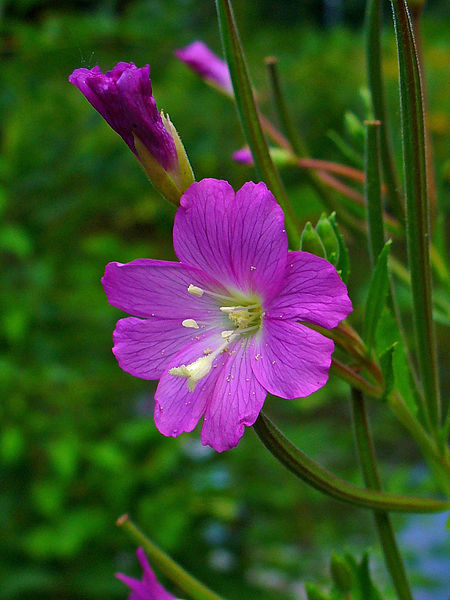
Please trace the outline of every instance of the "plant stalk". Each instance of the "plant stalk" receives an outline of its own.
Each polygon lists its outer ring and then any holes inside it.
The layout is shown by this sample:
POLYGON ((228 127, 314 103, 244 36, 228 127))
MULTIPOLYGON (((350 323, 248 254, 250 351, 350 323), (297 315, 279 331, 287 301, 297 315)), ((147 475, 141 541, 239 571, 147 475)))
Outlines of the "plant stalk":
MULTIPOLYGON (((367 489, 382 490, 381 483, 376 462, 375 452, 372 438, 363 394, 358 390, 352 388, 352 413, 355 439, 357 447, 361 469, 367 489)), ((389 514, 385 511, 373 510, 375 523, 387 568, 391 576, 399 600, 412 600, 412 596, 404 565, 397 545, 394 532, 389 514)))

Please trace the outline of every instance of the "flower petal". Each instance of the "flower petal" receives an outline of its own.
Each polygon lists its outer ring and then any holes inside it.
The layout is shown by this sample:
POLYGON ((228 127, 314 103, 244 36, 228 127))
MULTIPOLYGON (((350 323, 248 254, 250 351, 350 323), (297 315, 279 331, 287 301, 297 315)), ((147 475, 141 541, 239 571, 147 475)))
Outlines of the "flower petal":
POLYGON ((176 319, 165 320, 153 318, 143 319, 129 317, 118 321, 113 335, 114 343, 113 352, 121 368, 126 372, 136 377, 149 380, 154 380, 159 378, 174 355, 189 343, 194 343, 208 335, 206 328, 196 330, 189 328, 183 327, 181 321, 176 319))
POLYGON ((284 217, 281 209, 264 183, 246 183, 235 196, 228 182, 211 179, 205 179, 197 183, 192 184, 182 197, 179 209, 175 217, 174 232, 174 246, 176 254, 182 262, 196 266, 222 282, 226 287, 249 294, 257 294, 264 299, 268 299, 275 295, 281 283, 287 258, 287 237, 284 228, 284 217))
POLYGON ((166 319, 191 319, 206 321, 217 317, 218 311, 216 302, 206 295, 199 297, 188 293, 188 288, 191 284, 204 288, 212 289, 220 293, 226 293, 222 286, 199 269, 178 263, 146 259, 139 259, 132 262, 124 264, 116 262, 109 263, 106 267, 102 282, 110 304, 130 314, 141 317, 158 317, 166 319))
POLYGON ((334 345, 333 341, 299 323, 288 321, 265 318, 260 335, 253 339, 253 351, 251 355, 253 372, 262 386, 271 393, 280 397, 290 399, 308 396, 323 386, 327 381, 334 345))
POLYGON ((237 342, 228 352, 222 353, 218 359, 218 375, 214 383, 214 388, 209 387, 210 392, 201 434, 202 444, 210 446, 219 452, 235 447, 244 433, 245 426, 253 425, 260 412, 266 397, 266 391, 255 378, 252 371, 250 358, 248 354, 249 341, 243 340, 237 342))
POLYGON ((305 252, 296 251, 288 253, 284 280, 283 285, 276 296, 266 308, 266 316, 270 318, 297 319, 327 328, 335 328, 352 310, 352 304, 348 296, 347 288, 340 278, 334 266, 324 259, 305 252))
POLYGON ((213 363, 210 373, 197 383, 193 392, 189 391, 186 378, 175 376, 168 373, 171 368, 190 364, 204 355, 204 351, 208 349, 215 350, 223 341, 219 333, 212 333, 203 340, 188 344, 170 362, 160 379, 155 395, 156 404, 154 414, 155 425, 163 435, 175 437, 184 432, 192 431, 205 411, 209 395, 205 391, 215 380, 218 374, 217 359, 213 363))

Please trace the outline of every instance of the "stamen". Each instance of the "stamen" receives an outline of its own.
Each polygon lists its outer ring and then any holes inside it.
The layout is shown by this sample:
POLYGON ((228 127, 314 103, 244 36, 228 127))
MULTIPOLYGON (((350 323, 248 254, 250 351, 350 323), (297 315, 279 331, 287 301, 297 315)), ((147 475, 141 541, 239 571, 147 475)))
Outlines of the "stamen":
POLYGON ((199 326, 197 322, 193 319, 186 319, 182 321, 182 326, 189 328, 199 329, 199 326))
POLYGON ((236 311, 249 310, 253 309, 260 308, 260 304, 253 304, 255 305, 243 306, 225 306, 219 307, 220 310, 228 314, 236 311))
POLYGON ((204 293, 204 290, 203 290, 197 286, 190 284, 188 287, 188 293, 195 296, 202 297, 204 293))
POLYGON ((206 290, 192 284, 190 284, 187 291, 191 294, 196 296, 201 297, 205 294, 208 296, 219 299, 229 301, 231 300, 231 297, 206 290))

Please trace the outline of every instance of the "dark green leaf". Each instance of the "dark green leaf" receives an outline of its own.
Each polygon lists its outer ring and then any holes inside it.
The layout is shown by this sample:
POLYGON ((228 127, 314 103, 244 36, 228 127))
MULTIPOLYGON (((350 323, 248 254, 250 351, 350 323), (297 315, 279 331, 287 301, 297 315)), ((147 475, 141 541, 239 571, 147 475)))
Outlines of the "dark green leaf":
POLYGON ((375 335, 378 322, 382 312, 387 295, 389 284, 388 259, 391 243, 391 241, 388 241, 378 257, 373 275, 370 282, 365 311, 364 338, 370 350, 375 344, 375 335))

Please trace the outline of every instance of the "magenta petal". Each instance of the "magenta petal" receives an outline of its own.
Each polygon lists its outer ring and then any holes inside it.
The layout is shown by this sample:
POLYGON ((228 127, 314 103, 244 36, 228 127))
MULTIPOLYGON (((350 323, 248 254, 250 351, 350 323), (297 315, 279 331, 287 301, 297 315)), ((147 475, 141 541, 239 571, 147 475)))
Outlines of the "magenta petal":
POLYGON ((334 345, 333 341, 299 323, 289 321, 270 319, 265 319, 261 333, 254 340, 251 358, 253 372, 262 386, 269 392, 282 398, 291 399, 307 396, 324 386, 327 381, 334 345))
POLYGON ((188 344, 206 336, 205 329, 199 330, 183 327, 180 320, 142 319, 130 317, 118 321, 113 335, 114 343, 113 352, 121 368, 135 377, 151 380, 157 379, 161 376, 172 357, 188 344))
POLYGON ((197 383, 194 391, 190 392, 187 386, 187 379, 169 374, 171 368, 190 364, 204 355, 204 350, 217 348, 223 341, 219 333, 214 333, 199 342, 190 344, 181 350, 170 362, 160 379, 155 395, 156 404, 154 414, 155 425, 163 435, 175 437, 184 432, 192 431, 205 411, 209 396, 206 392, 207 386, 212 384, 216 379, 219 369, 213 366, 209 374, 197 383))
POLYGON ((352 310, 352 304, 348 296, 347 288, 340 278, 334 266, 324 259, 305 252, 288 252, 284 282, 277 295, 266 308, 266 317, 271 318, 297 319, 327 328, 335 328, 352 310))
POLYGON ((250 357, 247 353, 249 341, 240 341, 228 352, 221 354, 218 360, 218 369, 219 373, 215 381, 214 389, 210 386, 210 396, 206 410, 201 434, 202 444, 210 446, 220 453, 237 445, 244 432, 245 426, 253 425, 259 414, 266 398, 266 391, 256 379, 252 371, 250 357))
POLYGON ((114 262, 107 264, 102 282, 110 304, 130 314, 141 317, 159 317, 169 319, 179 319, 183 320, 188 318, 206 320, 218 317, 217 303, 207 296, 199 297, 189 294, 187 290, 190 284, 224 293, 222 286, 210 277, 196 268, 177 263, 147 259, 140 259, 126 264, 114 262))
POLYGON ((228 182, 211 179, 205 179, 197 183, 192 184, 182 197, 179 209, 176 214, 174 228, 174 248, 179 259, 185 263, 195 265, 230 288, 249 294, 256 294, 266 300, 276 294, 284 275, 287 253, 287 237, 284 228, 284 217, 281 209, 264 183, 255 184, 251 182, 245 184, 235 195, 228 182))

